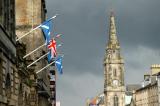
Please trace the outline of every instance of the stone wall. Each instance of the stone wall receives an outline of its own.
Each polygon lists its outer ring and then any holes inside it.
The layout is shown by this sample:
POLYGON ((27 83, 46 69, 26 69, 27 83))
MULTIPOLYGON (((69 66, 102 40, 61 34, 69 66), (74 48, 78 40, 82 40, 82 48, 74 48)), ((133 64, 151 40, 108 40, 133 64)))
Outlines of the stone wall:
POLYGON ((0 106, 18 106, 18 92, 19 94, 18 88, 19 80, 18 71, 16 67, 16 56, 15 37, 15 19, 14 14, 15 16, 15 0, 0 0, 0 9, 1 7, 0 14, 0 52, 0 106))
POLYGON ((136 106, 158 106, 158 90, 157 83, 153 83, 155 84, 150 84, 143 88, 141 88, 135 92, 135 102, 136 106))
POLYGON ((1 96, 0 100, 2 104, 9 105, 17 106, 18 104, 17 105, 18 101, 18 92, 19 94, 18 88, 19 78, 18 80, 18 75, 16 67, 17 66, 13 63, 7 58, 6 57, 1 51, 0 54, 0 76, 1 82, 0 80, 0 85, 3 85, 1 86, 0 87, 0 92, 1 90, 0 95, 1 96))
MULTIPOLYGON (((18 38, 31 30, 42 23, 45 19, 46 10, 45 5, 45 0, 16 0, 16 34, 18 38)), ((42 59, 35 64, 36 66, 34 67, 33 74, 31 71, 30 76, 34 77, 32 85, 30 88, 30 96, 31 104, 29 105, 37 105, 42 102, 43 106, 46 106, 48 105, 48 97, 46 96, 46 97, 42 95, 38 94, 38 91, 42 89, 40 84, 38 84, 38 81, 39 79, 43 80, 43 82, 47 89, 49 89, 49 79, 48 77, 49 71, 45 70, 35 75, 35 72, 42 68, 42 67, 46 66, 47 63, 46 58, 42 59), (33 83, 37 83, 37 84, 33 84, 33 83), (32 102, 34 101, 35 103, 32 102), (45 105, 44 104, 45 102, 45 105)), ((24 43, 26 46, 26 53, 28 53, 45 43, 45 41, 43 35, 42 30, 39 28, 20 40, 20 43, 24 43)), ((27 60, 33 60, 33 61, 37 59, 45 53, 46 48, 45 47, 30 55, 31 56, 27 57, 27 60)), ((50 92, 46 92, 48 93, 50 92)), ((47 95, 49 94, 45 94, 47 95)))

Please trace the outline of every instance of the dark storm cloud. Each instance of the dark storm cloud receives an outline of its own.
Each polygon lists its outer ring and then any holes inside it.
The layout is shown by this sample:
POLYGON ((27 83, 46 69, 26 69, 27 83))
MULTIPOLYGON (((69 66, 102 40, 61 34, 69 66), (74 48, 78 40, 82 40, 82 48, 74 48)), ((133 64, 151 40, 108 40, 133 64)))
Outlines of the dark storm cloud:
MULTIPOLYGON (((105 30, 105 22, 106 18, 105 14, 101 14, 100 15, 101 11, 105 12, 105 8, 104 5, 102 9, 99 2, 92 1, 95 2, 91 5, 87 5, 91 2, 89 1, 79 1, 81 0, 73 1, 69 0, 66 4, 64 0, 62 3, 64 2, 64 6, 60 5, 58 1, 56 4, 56 0, 53 4, 54 5, 51 11, 56 10, 57 10, 60 15, 56 20, 56 26, 55 30, 57 33, 59 32, 64 34, 64 49, 65 55, 66 55, 64 59, 67 60, 65 64, 68 65, 68 64, 81 70, 81 74, 84 70, 84 68, 93 67, 93 72, 95 72, 95 65, 99 59, 100 60, 101 64, 103 59, 101 56, 103 55, 102 53, 99 57, 99 51, 103 51, 101 53, 105 50, 104 49, 107 37, 105 30), (99 3, 99 8, 96 7, 96 3, 99 3), (66 6, 65 6, 68 2, 70 4, 66 6), (71 6, 70 3, 74 3, 71 6), (100 48, 99 44, 100 45, 102 46, 100 48), (103 40, 104 44, 102 42, 103 40), (94 66, 89 66, 92 65, 94 66), (73 62, 73 66, 72 65, 73 62)), ((75 73, 75 70, 69 70, 69 72, 74 71, 75 73)), ((48 13, 50 13, 49 11, 48 9, 48 13)), ((54 14, 57 12, 55 11, 56 12, 52 14, 54 14)))
POLYGON ((85 105, 85 101, 87 97, 91 97, 103 91, 103 59, 105 52, 105 47, 108 38, 109 16, 111 9, 115 12, 117 29, 117 33, 121 46, 122 50, 122 54, 125 60, 126 78, 125 76, 126 83, 139 83, 143 78, 143 74, 149 72, 150 65, 156 63, 160 63, 160 53, 159 48, 160 42, 160 15, 159 10, 160 0, 47 0, 48 18, 56 14, 61 14, 54 20, 54 33, 61 33, 63 34, 62 38, 64 42, 64 46, 60 49, 65 53, 64 62, 64 76, 58 76, 57 89, 57 95, 63 106, 80 106, 85 105))
MULTIPOLYGON (((159 9, 160 1, 158 0, 152 0, 154 1, 148 0, 123 0, 124 2, 120 4, 122 5, 117 5, 117 21, 118 25, 117 25, 119 29, 118 28, 122 40, 121 41, 122 44, 126 43, 130 46, 144 45, 149 46, 153 48, 157 48, 159 44, 158 39, 159 41, 160 37, 156 35, 160 35, 159 29, 160 25, 159 19, 160 19, 159 9)), ((122 0, 118 1, 120 2, 122 0)))

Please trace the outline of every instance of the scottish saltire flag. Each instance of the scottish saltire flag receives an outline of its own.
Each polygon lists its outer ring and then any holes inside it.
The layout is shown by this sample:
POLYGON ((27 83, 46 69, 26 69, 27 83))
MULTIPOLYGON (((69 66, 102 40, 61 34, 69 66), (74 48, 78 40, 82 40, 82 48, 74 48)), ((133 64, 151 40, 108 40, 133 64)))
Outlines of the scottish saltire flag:
POLYGON ((60 56, 56 59, 55 64, 57 69, 59 73, 59 74, 63 74, 62 68, 63 70, 62 61, 62 57, 60 56))
POLYGON ((51 50, 49 50, 49 54, 47 55, 48 63, 50 63, 52 59, 53 59, 51 54, 51 50))
POLYGON ((42 30, 44 34, 44 37, 46 41, 46 44, 50 44, 49 43, 51 39, 51 27, 52 23, 51 20, 50 20, 43 22, 40 27, 42 30))

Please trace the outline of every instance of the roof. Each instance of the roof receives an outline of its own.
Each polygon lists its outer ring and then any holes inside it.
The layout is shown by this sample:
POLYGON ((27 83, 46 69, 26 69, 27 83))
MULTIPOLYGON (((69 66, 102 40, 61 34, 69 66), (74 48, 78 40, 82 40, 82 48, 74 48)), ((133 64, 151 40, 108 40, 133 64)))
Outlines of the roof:
POLYGON ((95 105, 97 104, 97 98, 95 98, 91 100, 90 104, 95 105))
POLYGON ((104 93, 100 94, 92 99, 90 100, 89 104, 92 105, 103 105, 104 103, 104 94, 102 94, 104 93))
POLYGON ((157 85, 157 82, 153 82, 155 83, 151 83, 147 85, 144 87, 142 87, 136 90, 136 92, 141 91, 143 90, 151 87, 157 85))
POLYGON ((140 84, 129 84, 127 85, 126 86, 126 91, 131 91, 136 90, 142 87, 141 86, 140 84))

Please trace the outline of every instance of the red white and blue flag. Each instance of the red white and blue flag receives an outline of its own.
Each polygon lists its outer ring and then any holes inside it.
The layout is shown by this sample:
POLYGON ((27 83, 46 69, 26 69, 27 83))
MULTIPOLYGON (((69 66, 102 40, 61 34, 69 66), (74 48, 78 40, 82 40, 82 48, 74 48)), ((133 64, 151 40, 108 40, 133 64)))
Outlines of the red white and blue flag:
POLYGON ((55 57, 57 56, 56 43, 56 42, 53 38, 48 45, 48 49, 51 51, 49 51, 48 60, 49 62, 55 57))

